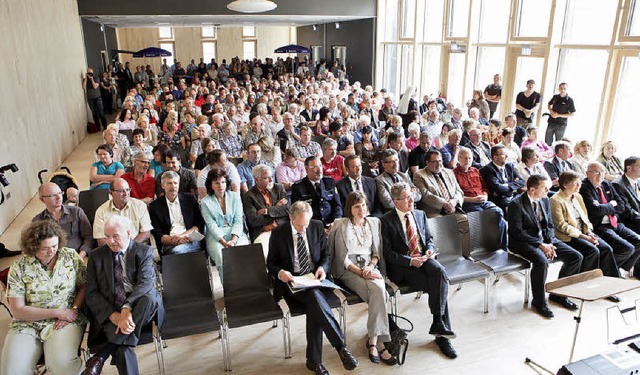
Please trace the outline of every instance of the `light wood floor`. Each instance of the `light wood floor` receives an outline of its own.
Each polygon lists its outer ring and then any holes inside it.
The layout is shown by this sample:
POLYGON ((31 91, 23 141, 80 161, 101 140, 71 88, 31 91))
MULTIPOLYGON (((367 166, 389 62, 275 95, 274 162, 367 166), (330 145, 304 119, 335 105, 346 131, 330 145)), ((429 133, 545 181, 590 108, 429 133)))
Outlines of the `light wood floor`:
MULTIPOLYGON (((398 302, 400 314, 409 318, 415 325, 415 330, 409 334, 409 348, 406 365, 391 368, 383 364, 376 365, 369 362, 365 348, 366 332, 366 304, 347 307, 347 343, 360 362, 360 366, 350 373, 357 374, 377 373, 384 374, 533 374, 538 373, 523 363, 527 356, 555 372, 567 361, 575 327, 572 313, 552 304, 556 317, 551 320, 545 320, 523 305, 523 276, 518 273, 502 277, 490 290, 490 310, 488 314, 482 314, 483 285, 477 282, 465 284, 459 291, 452 287, 448 296, 454 330, 459 337, 452 341, 460 356, 454 360, 450 360, 441 355, 428 331, 431 321, 426 295, 415 301, 413 295, 402 296, 398 302)), ((270 323, 230 330, 234 374, 308 374, 305 365, 305 317, 292 318, 293 358, 283 359, 282 326, 272 329, 270 323)), ((220 340, 216 332, 167 341, 169 346, 165 350, 165 363, 169 374, 219 374, 224 373, 220 340)), ((585 304, 575 358, 581 359, 615 347, 607 344, 605 308, 614 305, 606 300, 585 304)), ((101 138, 95 134, 87 137, 63 164, 69 167, 83 189, 88 188, 88 172, 94 150, 101 138)), ((1 236, 0 240, 11 249, 16 249, 20 231, 44 206, 35 197, 1 236)), ((152 343, 136 349, 142 374, 158 374, 158 369, 152 343)), ((346 374, 337 356, 325 339, 324 363, 332 374, 346 374)), ((10 315, 0 309, 0 346, 4 342, 10 315)), ((640 298, 640 289, 622 295, 624 308, 631 305, 640 298)), ((559 264, 550 266, 549 280, 557 278, 559 264)), ((8 267, 16 258, 2 258, 0 268, 8 267)), ((104 374, 117 374, 115 367, 106 364, 104 374)), ((215 295, 222 294, 218 287, 215 295)))

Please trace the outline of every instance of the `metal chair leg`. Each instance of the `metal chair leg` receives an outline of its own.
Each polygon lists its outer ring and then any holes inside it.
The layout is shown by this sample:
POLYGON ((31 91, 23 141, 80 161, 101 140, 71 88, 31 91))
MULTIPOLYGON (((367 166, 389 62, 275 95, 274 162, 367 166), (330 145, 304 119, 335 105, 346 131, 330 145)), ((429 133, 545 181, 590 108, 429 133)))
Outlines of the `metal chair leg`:
POLYGON ((416 300, 420 299, 421 297, 423 292, 422 291, 418 291, 416 294, 415 299, 416 300))
POLYGON ((489 277, 488 277, 484 279, 484 313, 487 314, 488 312, 488 308, 489 300, 488 302, 489 296, 489 277))
POLYGON ((164 362, 163 344, 161 335, 159 331, 158 327, 154 321, 152 328, 152 332, 155 347, 156 355, 157 360, 160 373, 160 375, 166 375, 166 370, 164 362))
POLYGON ((278 326, 278 320, 274 320, 272 326, 272 328, 277 328, 278 326))
POLYGON ((530 273, 530 269, 527 269, 526 268, 524 278, 525 276, 524 291, 524 303, 527 304, 528 304, 529 300, 529 293, 530 273))
POLYGON ((287 311, 285 317, 283 321, 283 329, 284 329, 286 325, 287 343, 287 354, 285 358, 290 359, 292 356, 292 343, 290 327, 290 322, 291 316, 290 311, 287 311))

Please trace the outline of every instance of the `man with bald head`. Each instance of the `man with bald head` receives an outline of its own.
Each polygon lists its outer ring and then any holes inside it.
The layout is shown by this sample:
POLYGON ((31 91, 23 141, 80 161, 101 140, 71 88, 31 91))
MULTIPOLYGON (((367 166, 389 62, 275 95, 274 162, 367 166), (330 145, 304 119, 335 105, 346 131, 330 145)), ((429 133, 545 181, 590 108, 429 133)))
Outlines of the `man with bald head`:
POLYGON ((64 230, 67 235, 67 247, 75 249, 83 260, 91 250, 93 243, 93 237, 91 225, 85 213, 81 208, 74 206, 63 205, 63 193, 57 184, 50 182, 45 182, 38 190, 39 198, 46 208, 40 213, 34 217, 32 221, 43 220, 49 219, 55 221, 64 230))
POLYGON ((146 242, 150 237, 150 232, 152 228, 150 217, 145 203, 138 199, 130 197, 131 190, 128 183, 123 178, 116 178, 110 184, 110 192, 112 199, 107 201, 96 210, 93 231, 93 237, 98 241, 98 245, 101 246, 105 244, 104 224, 109 217, 113 215, 118 215, 126 217, 131 221, 131 232, 133 240, 137 242, 146 242))

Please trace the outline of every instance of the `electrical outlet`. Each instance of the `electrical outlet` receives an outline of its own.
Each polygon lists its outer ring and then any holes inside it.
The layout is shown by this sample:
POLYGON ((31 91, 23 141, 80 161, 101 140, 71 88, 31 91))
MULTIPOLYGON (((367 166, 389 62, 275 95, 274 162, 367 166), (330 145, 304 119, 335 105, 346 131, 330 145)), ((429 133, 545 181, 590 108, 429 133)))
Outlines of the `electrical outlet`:
POLYGON ((11 198, 11 193, 9 192, 5 195, 5 199, 7 200, 11 198))

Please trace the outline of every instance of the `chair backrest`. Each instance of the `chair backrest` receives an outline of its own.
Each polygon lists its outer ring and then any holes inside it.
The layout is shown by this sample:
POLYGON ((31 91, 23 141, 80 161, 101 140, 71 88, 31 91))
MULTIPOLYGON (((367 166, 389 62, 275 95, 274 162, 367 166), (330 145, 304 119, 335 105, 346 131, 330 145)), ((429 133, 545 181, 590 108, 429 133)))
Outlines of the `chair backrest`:
POLYGON ((131 129, 128 129, 124 130, 119 130, 119 133, 125 135, 132 146, 133 142, 133 130, 131 129))
POLYGON ((235 293, 242 292, 257 292, 269 290, 270 284, 266 269, 266 265, 261 243, 221 249, 224 268, 223 287, 225 296, 235 293))
POLYGON ((109 189, 95 189, 93 190, 84 190, 79 192, 77 205, 83 210, 92 226, 93 226, 95 214, 97 209, 104 203, 109 199, 109 189))
POLYGON ((322 136, 318 135, 312 135, 311 140, 317 143, 321 146, 326 138, 322 136))
POLYGON ((189 302, 203 300, 212 300, 213 294, 209 277, 208 260, 206 254, 201 251, 189 253, 168 255, 162 257, 163 301, 167 309, 173 306, 179 306, 189 302))
POLYGON ((469 231, 470 242, 469 253, 464 256, 473 256, 474 252, 485 251, 495 251, 500 249, 500 234, 498 217, 494 211, 488 210, 468 213, 469 231))
POLYGON ((241 157, 227 157, 228 161, 232 163, 234 166, 238 166, 243 160, 243 158, 241 157))
POLYGON ((457 215, 448 215, 445 216, 428 219, 429 228, 433 238, 435 247, 439 254, 438 259, 441 261, 446 261, 455 259, 462 256, 462 243, 460 234, 459 232, 457 215))

